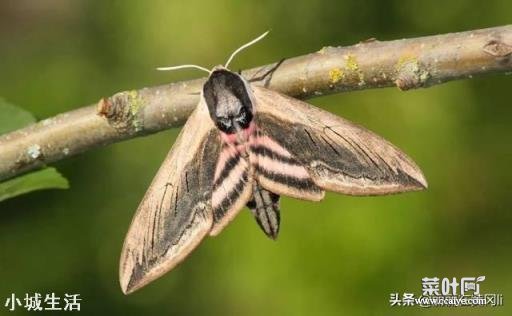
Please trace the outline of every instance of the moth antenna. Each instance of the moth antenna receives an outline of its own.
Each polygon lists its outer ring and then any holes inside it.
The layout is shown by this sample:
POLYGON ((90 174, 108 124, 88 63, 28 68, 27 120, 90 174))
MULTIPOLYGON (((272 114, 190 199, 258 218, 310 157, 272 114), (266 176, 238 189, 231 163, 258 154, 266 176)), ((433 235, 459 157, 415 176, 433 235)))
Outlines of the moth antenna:
POLYGON ((206 72, 209 74, 212 72, 208 69, 204 67, 192 64, 186 64, 184 65, 173 66, 167 67, 160 67, 156 68, 157 70, 162 71, 169 71, 181 69, 193 68, 201 70, 206 72))
POLYGON ((229 65, 232 60, 233 60, 234 56, 244 49, 256 43, 265 37, 269 32, 269 30, 258 37, 247 43, 243 45, 234 51, 228 59, 224 66, 226 68, 228 68, 229 65))

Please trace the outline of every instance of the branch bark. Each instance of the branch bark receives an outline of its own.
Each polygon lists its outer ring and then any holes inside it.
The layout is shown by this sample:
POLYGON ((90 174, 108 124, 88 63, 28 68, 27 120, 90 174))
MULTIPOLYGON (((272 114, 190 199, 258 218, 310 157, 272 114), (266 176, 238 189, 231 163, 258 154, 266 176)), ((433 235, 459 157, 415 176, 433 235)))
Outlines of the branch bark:
MULTIPOLYGON (((395 86, 402 90, 424 87, 483 74, 512 71, 512 25, 499 27, 433 36, 382 42, 372 39, 347 47, 325 47, 314 53, 284 60, 265 82, 269 88, 300 99, 346 91, 395 86)), ((97 104, 81 108, 46 119, 23 129, 0 136, 0 181, 30 170, 100 146, 182 125, 197 103, 204 78, 193 80, 123 92, 101 99, 97 104)), ((279 64, 275 63, 241 72, 247 78, 259 77, 279 64)))

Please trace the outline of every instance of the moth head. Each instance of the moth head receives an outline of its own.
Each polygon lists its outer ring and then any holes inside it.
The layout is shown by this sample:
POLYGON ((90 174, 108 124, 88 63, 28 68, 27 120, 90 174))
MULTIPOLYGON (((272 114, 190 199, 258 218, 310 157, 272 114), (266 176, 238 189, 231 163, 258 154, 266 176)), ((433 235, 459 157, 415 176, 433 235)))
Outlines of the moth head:
POLYGON ((222 67, 215 67, 203 87, 203 96, 209 111, 210 116, 217 127, 222 131, 229 134, 235 133, 238 130, 247 128, 252 120, 253 116, 253 105, 245 81, 241 76, 222 67))

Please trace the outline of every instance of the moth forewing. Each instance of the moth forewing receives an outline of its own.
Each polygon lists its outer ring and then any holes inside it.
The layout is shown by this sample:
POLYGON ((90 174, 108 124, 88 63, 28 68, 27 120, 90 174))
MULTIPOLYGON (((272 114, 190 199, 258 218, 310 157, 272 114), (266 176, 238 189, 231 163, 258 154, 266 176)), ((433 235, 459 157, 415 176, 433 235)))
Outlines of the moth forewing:
POLYGON ((191 252, 210 231, 213 221, 211 205, 211 186, 218 148, 218 132, 210 120, 204 103, 200 102, 185 124, 176 141, 157 173, 137 210, 125 239, 120 261, 120 284, 124 293, 128 294, 145 285, 173 268, 191 252))
POLYGON ((262 131, 267 134, 293 154, 308 170, 315 184, 323 189, 351 195, 377 195, 424 189, 428 186, 421 171, 415 163, 397 148, 379 136, 362 127, 301 101, 261 87, 253 86, 254 97, 257 101, 257 108, 256 120, 262 131))
POLYGON ((240 195, 238 200, 227 209, 226 212, 221 215, 214 223, 209 233, 212 236, 217 236, 238 214, 246 205, 250 199, 252 195, 252 181, 246 183, 246 185, 243 189, 240 195))

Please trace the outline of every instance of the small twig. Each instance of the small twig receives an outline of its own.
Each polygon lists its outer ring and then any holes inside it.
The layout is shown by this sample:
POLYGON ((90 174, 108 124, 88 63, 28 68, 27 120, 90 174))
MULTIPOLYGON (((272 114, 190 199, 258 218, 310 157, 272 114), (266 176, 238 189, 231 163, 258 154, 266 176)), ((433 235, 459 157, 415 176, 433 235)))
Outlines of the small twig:
MULTIPOLYGON (((395 86, 402 90, 425 87, 457 79, 470 78, 475 75, 512 71, 512 25, 450 34, 382 42, 375 40, 366 41, 349 47, 326 47, 314 53, 285 60, 279 66, 268 83, 269 88, 301 99, 344 91, 395 86)), ((182 125, 197 103, 204 78, 159 86, 123 92, 104 98, 96 105, 85 107, 44 120, 26 128, 0 137, 0 180, 5 179, 38 167, 96 147, 182 125), (30 149, 38 147, 37 155, 30 149)), ((266 72, 277 65, 272 64, 242 72, 247 79, 266 72)))

